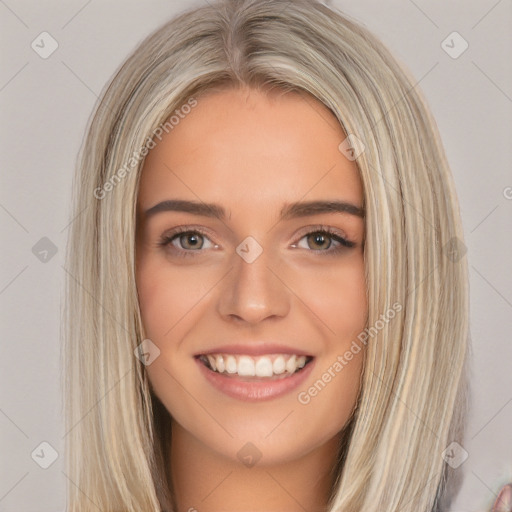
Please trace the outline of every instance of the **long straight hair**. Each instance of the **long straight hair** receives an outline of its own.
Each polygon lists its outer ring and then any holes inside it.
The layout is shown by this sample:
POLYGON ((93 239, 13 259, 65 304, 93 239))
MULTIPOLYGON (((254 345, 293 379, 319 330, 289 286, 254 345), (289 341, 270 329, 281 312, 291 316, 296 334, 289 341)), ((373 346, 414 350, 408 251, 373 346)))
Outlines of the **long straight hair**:
POLYGON ((140 174, 149 143, 159 127, 172 128, 172 119, 212 88, 248 86, 309 94, 327 106, 363 151, 355 159, 363 184, 366 219, 364 256, 368 301, 368 327, 375 326, 394 302, 401 304, 401 313, 369 337, 358 403, 340 449, 328 511, 428 512, 444 510, 456 489, 460 470, 448 465, 443 454, 452 441, 463 445, 463 427, 467 407, 468 283, 463 231, 454 185, 437 128, 412 76, 368 30, 346 16, 314 0, 220 0, 182 12, 145 39, 117 71, 103 92, 88 125, 74 184, 72 221, 67 250, 65 324, 62 355, 66 433, 66 466, 68 511, 77 512, 93 510, 129 512, 175 510, 166 472, 169 453, 170 415, 153 395, 143 365, 133 353, 144 338, 135 282, 135 213, 140 174))

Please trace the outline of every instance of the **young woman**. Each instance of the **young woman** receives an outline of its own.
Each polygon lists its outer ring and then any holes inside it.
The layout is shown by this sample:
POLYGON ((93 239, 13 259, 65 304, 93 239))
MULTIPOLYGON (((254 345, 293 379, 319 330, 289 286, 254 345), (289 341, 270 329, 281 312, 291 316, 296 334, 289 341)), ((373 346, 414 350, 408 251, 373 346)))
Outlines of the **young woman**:
POLYGON ((369 31, 314 0, 224 0, 185 12, 150 35, 124 63, 103 93, 89 127, 75 186, 75 210, 68 250, 67 332, 65 343, 68 503, 70 512, 91 510, 118 511, 435 511, 446 510, 457 488, 462 460, 468 342, 468 283, 461 222, 453 183, 436 127, 413 81, 369 31))

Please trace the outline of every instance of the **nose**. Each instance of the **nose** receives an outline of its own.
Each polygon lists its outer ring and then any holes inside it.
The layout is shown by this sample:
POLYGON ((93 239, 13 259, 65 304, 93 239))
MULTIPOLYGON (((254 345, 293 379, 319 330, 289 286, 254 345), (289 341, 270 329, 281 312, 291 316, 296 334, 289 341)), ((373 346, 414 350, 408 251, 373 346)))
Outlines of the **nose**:
POLYGON ((224 319, 255 325, 266 319, 284 318, 289 313, 291 290, 287 287, 284 277, 280 275, 278 265, 265 250, 254 261, 250 262, 241 257, 236 252, 233 256, 233 267, 227 276, 218 301, 218 312, 224 319))

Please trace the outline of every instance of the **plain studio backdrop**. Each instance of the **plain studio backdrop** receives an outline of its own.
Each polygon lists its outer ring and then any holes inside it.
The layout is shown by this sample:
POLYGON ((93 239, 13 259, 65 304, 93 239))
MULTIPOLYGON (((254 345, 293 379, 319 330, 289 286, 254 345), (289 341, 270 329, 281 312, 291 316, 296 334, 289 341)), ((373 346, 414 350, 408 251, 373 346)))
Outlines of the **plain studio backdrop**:
MULTIPOLYGON (((71 183, 86 124, 99 94, 112 73, 143 38, 176 13, 207 0, 96 1, 88 0, 56 1, 0 0, 2 62, 0 76, 2 186, 0 193, 0 223, 2 230, 2 259, 0 281, 2 340, 0 414, 1 443, 0 512, 54 512, 65 508, 65 479, 62 454, 64 437, 59 388, 59 348, 60 312, 64 279, 64 250, 68 232, 71 183), (43 452, 48 455, 44 462, 37 456, 43 452), (44 49, 36 43, 45 37, 44 49)), ((500 485, 512 478, 512 320, 512 143, 512 2, 505 0, 454 1, 400 0, 382 2, 375 0, 333 0, 331 4, 374 32, 414 75, 435 116, 457 186, 465 232, 470 275, 472 355, 472 403, 465 446, 469 458, 456 470, 464 474, 463 486, 451 511, 482 512, 500 485)))

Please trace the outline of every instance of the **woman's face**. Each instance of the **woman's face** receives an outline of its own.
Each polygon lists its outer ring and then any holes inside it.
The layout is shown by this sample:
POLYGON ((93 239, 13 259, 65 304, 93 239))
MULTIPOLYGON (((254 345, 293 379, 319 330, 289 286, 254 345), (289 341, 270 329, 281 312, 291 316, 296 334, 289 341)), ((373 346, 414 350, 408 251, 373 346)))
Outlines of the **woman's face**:
POLYGON ((146 368, 153 390, 173 417, 173 427, 210 453, 241 461, 248 455, 263 465, 295 460, 333 440, 348 421, 358 395, 364 352, 349 349, 365 326, 367 307, 363 257, 364 219, 356 213, 363 203, 362 187, 356 165, 337 147, 347 138, 333 114, 312 96, 292 92, 277 98, 252 89, 218 91, 199 97, 189 113, 180 117, 147 156, 142 173, 137 208, 137 288, 146 336, 161 352, 146 368), (325 202, 342 202, 353 206, 327 209, 325 202))

